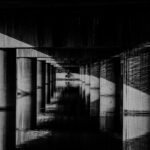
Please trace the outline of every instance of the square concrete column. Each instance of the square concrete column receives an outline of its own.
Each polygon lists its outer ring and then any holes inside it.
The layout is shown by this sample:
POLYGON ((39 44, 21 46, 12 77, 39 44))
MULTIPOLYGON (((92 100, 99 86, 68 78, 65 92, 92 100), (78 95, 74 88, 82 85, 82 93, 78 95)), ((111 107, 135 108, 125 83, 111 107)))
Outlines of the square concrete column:
POLYGON ((37 112, 38 114, 41 113, 45 112, 45 103, 46 105, 45 96, 45 81, 46 81, 45 79, 46 75, 45 77, 46 69, 46 65, 45 61, 38 60, 37 63, 37 112))
POLYGON ((47 73, 48 79, 47 77, 48 87, 48 91, 47 104, 50 104, 51 94, 51 83, 50 79, 51 73, 50 75, 51 67, 49 63, 47 65, 48 69, 47 67, 48 71, 48 75, 47 73))
POLYGON ((91 64, 90 69, 90 113, 91 117, 99 117, 100 113, 100 63, 99 62, 91 64))
POLYGON ((80 80, 82 83, 82 65, 80 65, 80 80))
POLYGON ((45 98, 46 104, 50 103, 50 64, 46 63, 46 70, 45 77, 46 75, 45 80, 45 98))
POLYGON ((80 79, 79 77, 80 81, 82 80, 81 77, 82 70, 80 65, 79 70, 79 75, 80 79))
POLYGON ((86 65, 83 65, 83 83, 85 83, 86 77, 86 65))
POLYGON ((50 98, 52 98, 54 93, 52 92, 54 92, 53 85, 53 67, 50 63, 50 98))
POLYGON ((84 68, 82 64, 81 69, 81 81, 84 82, 84 68))
POLYGON ((55 95, 56 89, 56 67, 53 66, 53 81, 52 79, 53 83, 53 87, 54 93, 55 95))
POLYGON ((81 87, 82 91, 81 96, 82 94, 82 100, 85 100, 85 65, 82 65, 82 80, 81 87))
POLYGON ((19 130, 23 130, 34 129, 36 126, 36 81, 37 83, 36 76, 37 71, 36 66, 37 66, 36 62, 36 58, 17 58, 17 129, 19 130))
POLYGON ((121 120, 119 118, 120 111, 119 111, 121 106, 120 105, 121 98, 120 100, 118 94, 120 91, 119 87, 118 89, 120 83, 118 82, 121 77, 120 74, 120 69, 121 65, 120 62, 120 58, 111 58, 109 59, 103 60, 101 61, 100 70, 100 129, 106 131, 110 131, 114 130, 115 126, 118 128, 119 128, 119 123, 117 120, 121 120), (116 118, 116 121, 115 119, 116 118))
POLYGON ((15 150, 16 128, 16 50, 14 49, 1 49, 0 52, 0 150, 11 150, 9 149, 15 150))
POLYGON ((86 85, 90 85, 90 65, 88 63, 85 67, 85 83, 86 85))
POLYGON ((79 71, 80 75, 80 79, 78 80, 80 80, 79 89, 79 93, 81 97, 82 95, 82 66, 79 66, 79 69, 80 73, 79 71))
POLYGON ((87 116, 90 116, 90 66, 88 63, 85 68, 85 94, 86 108, 86 112, 87 116))

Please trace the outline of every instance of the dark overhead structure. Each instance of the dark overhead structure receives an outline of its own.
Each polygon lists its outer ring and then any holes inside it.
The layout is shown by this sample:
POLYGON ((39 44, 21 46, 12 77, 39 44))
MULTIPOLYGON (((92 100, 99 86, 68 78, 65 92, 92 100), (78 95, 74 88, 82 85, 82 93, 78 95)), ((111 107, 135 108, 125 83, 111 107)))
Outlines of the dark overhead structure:
MULTIPOLYGON (((93 1, 87 0, 56 1, 40 0, 6 0, 0 2, 0 150, 31 149, 44 150, 60 148, 65 148, 75 143, 82 143, 80 148, 94 148, 97 146, 103 150, 114 148, 119 149, 120 143, 123 150, 131 149, 137 146, 135 143, 144 139, 150 134, 150 31, 150 2, 145 0, 112 0, 93 1), (107 149, 105 145, 109 145, 107 149)), ((145 143, 146 147, 149 147, 149 142, 145 143)))

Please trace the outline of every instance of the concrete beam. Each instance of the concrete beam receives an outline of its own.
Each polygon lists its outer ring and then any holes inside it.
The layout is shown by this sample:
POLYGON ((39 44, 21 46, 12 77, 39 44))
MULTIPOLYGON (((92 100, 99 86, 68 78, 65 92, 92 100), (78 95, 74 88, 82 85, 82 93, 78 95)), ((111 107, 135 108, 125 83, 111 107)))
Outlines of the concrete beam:
POLYGON ((45 59, 50 57, 50 56, 39 51, 34 49, 18 49, 16 50, 17 56, 18 57, 34 57, 32 58, 38 57, 45 58, 45 59))
POLYGON ((59 66, 59 64, 56 60, 49 56, 50 57, 44 57, 46 58, 42 57, 38 57, 37 59, 39 60, 43 60, 47 62, 45 63, 51 63, 53 66, 62 68, 60 64, 59 66))

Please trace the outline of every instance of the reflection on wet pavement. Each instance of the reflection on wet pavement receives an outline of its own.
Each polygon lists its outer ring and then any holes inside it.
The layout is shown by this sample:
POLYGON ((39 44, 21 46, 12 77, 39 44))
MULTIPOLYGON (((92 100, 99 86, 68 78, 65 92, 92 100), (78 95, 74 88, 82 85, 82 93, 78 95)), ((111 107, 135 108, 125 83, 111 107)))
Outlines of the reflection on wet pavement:
POLYGON ((18 150, 32 150, 30 149, 42 150, 69 149, 93 149, 110 150, 114 149, 119 150, 149 150, 149 137, 148 135, 140 137, 141 131, 144 132, 143 135, 149 131, 150 127, 147 127, 149 120, 150 122, 149 116, 123 116, 123 122, 125 125, 122 132, 126 134, 126 140, 122 141, 123 136, 124 134, 118 133, 115 127, 116 122, 116 118, 114 108, 114 97, 108 96, 109 97, 100 96, 100 100, 102 100, 104 106, 102 111, 98 108, 99 104, 97 105, 98 98, 97 93, 100 92, 95 89, 89 89, 88 85, 83 85, 78 81, 56 81, 56 90, 50 104, 47 104, 46 109, 46 113, 40 114, 38 117, 38 121, 37 126, 35 130, 16 130, 16 141, 18 150), (108 108, 107 102, 111 104, 108 108))

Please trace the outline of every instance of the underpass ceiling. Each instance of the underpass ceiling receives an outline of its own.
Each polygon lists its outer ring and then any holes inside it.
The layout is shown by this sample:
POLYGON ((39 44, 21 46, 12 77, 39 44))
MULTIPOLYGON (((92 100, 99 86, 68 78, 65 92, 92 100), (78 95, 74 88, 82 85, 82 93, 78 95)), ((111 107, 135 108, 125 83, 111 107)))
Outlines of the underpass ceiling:
MULTIPOLYGON (((60 0, 55 1, 41 0, 43 1, 27 0, 6 0, 0 2, 1 14, 5 14, 9 16, 13 16, 19 23, 26 24, 27 20, 29 25, 32 21, 38 25, 38 39, 39 45, 38 50, 39 50, 52 56, 59 61, 63 61, 74 64, 82 63, 102 59, 118 54, 127 48, 133 47, 139 43, 148 41, 150 38, 149 34, 150 30, 149 28, 150 22, 146 20, 149 16, 149 10, 150 2, 145 0, 126 0, 128 1, 123 0, 119 1, 115 0, 111 1, 109 0, 101 1, 97 2, 96 0, 90 1, 91 0, 83 1, 72 1, 68 2, 67 0, 60 1, 60 0), (140 8, 145 8, 144 11, 140 8), (48 44, 46 43, 48 40, 48 44)), ((13 34, 14 38, 19 39, 20 41, 20 36, 13 34)), ((27 27, 22 29, 27 29, 28 25, 27 27)), ((33 30, 30 29, 29 32, 33 30)), ((31 42, 27 40, 26 42, 31 42)))

